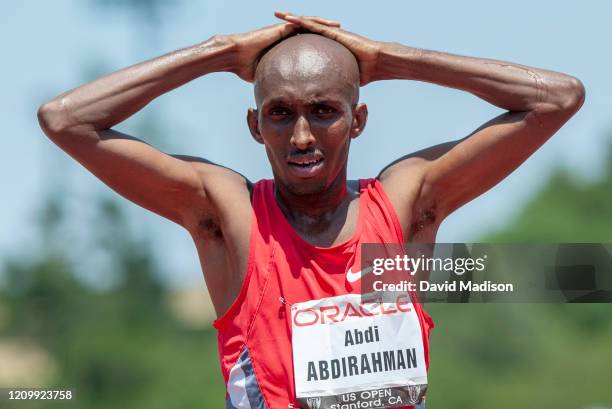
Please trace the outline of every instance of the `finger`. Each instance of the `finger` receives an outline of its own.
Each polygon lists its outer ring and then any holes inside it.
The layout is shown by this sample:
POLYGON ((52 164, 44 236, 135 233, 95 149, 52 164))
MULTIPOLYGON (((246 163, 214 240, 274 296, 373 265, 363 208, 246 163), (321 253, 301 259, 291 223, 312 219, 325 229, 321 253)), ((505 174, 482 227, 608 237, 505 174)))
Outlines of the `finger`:
POLYGON ((277 30, 281 30, 285 28, 287 26, 294 26, 297 24, 284 21, 286 22, 283 22, 266 26, 263 27, 255 31, 277 30))
POLYGON ((329 38, 336 41, 340 41, 339 32, 343 31, 339 28, 334 26, 327 26, 323 24, 317 22, 303 17, 296 16, 290 13, 280 12, 279 15, 281 15, 284 20, 295 24, 300 26, 304 29, 312 33, 320 34, 329 38))
POLYGON ((279 29, 280 34, 282 38, 289 36, 297 31, 300 26, 294 23, 281 23, 279 29))
POLYGON ((286 15, 291 15, 293 14, 289 12, 279 11, 275 11, 274 14, 277 18, 284 19, 286 15))
POLYGON ((278 34, 280 38, 283 38, 289 36, 294 33, 299 29, 300 29, 301 25, 293 23, 287 22, 272 25, 264 27, 256 31, 262 33, 266 33, 273 32, 278 34))
POLYGON ((303 17, 303 18, 314 21, 318 23, 323 24, 328 26, 339 27, 341 26, 340 22, 323 18, 316 16, 305 16, 307 17, 303 17))
MULTIPOLYGON (((317 16, 303 16, 302 18, 308 19, 328 26, 340 27, 341 25, 338 21, 327 19, 317 16)), ((277 11, 273 14, 277 17, 283 19, 288 15, 297 17, 299 17, 294 14, 290 12, 278 11, 277 11)))
POLYGON ((298 22, 299 18, 299 17, 287 12, 280 12, 278 11, 274 13, 276 17, 287 22, 302 25, 298 22))
POLYGON ((284 13, 283 17, 282 17, 285 21, 300 25, 304 27, 310 27, 320 23, 315 22, 317 21, 309 20, 304 17, 294 15, 290 13, 284 13))
POLYGON ((311 32, 324 35, 332 38, 336 37, 334 33, 332 28, 320 23, 300 17, 294 16, 289 14, 285 16, 285 20, 292 23, 297 24, 311 32))

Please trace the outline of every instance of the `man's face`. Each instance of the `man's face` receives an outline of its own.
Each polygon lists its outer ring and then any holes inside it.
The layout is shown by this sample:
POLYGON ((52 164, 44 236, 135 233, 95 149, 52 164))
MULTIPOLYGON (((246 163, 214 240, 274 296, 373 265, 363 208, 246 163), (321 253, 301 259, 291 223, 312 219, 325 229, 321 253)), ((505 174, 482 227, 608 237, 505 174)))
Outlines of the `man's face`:
MULTIPOLYGON (((341 67, 351 55, 338 57, 322 48, 333 41, 312 35, 304 39, 295 38, 284 50, 272 50, 268 61, 262 60, 256 76, 256 97, 258 109, 249 113, 249 124, 255 139, 264 144, 276 180, 293 194, 311 194, 323 191, 340 178, 345 179, 350 140, 359 134, 365 122, 366 109, 364 104, 357 104, 358 92, 358 78, 341 67)), ((343 47, 335 42, 331 47, 343 47)))

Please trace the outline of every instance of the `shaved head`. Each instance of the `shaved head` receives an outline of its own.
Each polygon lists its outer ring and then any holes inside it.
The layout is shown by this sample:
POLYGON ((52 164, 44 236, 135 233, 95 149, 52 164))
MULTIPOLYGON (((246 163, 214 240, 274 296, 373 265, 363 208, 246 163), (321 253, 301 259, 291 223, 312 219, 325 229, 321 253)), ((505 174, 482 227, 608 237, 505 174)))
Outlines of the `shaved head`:
POLYGON ((298 82, 317 83, 326 86, 332 85, 343 88, 344 93, 352 105, 357 103, 359 95, 359 82, 360 78, 358 64, 356 58, 346 47, 335 41, 317 34, 301 34, 286 39, 279 43, 263 55, 255 71, 255 97, 258 107, 272 88, 276 89, 284 83, 294 83, 298 82))

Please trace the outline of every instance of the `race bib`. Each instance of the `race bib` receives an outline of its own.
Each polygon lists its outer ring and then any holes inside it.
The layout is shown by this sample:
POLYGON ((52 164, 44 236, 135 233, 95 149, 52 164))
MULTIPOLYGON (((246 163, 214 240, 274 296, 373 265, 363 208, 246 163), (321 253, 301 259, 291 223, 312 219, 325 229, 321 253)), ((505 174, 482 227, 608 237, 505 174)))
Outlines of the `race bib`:
POLYGON ((417 315, 408 294, 401 294, 392 302, 362 302, 361 294, 349 294, 294 304, 291 308, 294 374, 297 401, 301 408, 318 409, 359 409, 392 408, 413 405, 421 401, 426 391, 427 379, 421 330, 417 315))

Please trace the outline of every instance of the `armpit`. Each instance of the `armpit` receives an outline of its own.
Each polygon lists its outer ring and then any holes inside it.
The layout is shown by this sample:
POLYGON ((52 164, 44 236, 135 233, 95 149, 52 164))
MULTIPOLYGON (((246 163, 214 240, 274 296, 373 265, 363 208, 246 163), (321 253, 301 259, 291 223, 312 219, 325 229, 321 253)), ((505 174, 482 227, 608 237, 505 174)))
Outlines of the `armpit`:
POLYGON ((415 216, 411 225, 411 231, 412 235, 413 235, 424 229, 428 226, 433 225, 437 220, 437 216, 435 207, 430 207, 419 211, 415 216))
POLYGON ((219 240, 223 238, 223 235, 219 223, 208 216, 204 216, 199 219, 198 228, 201 237, 202 236, 219 240))

